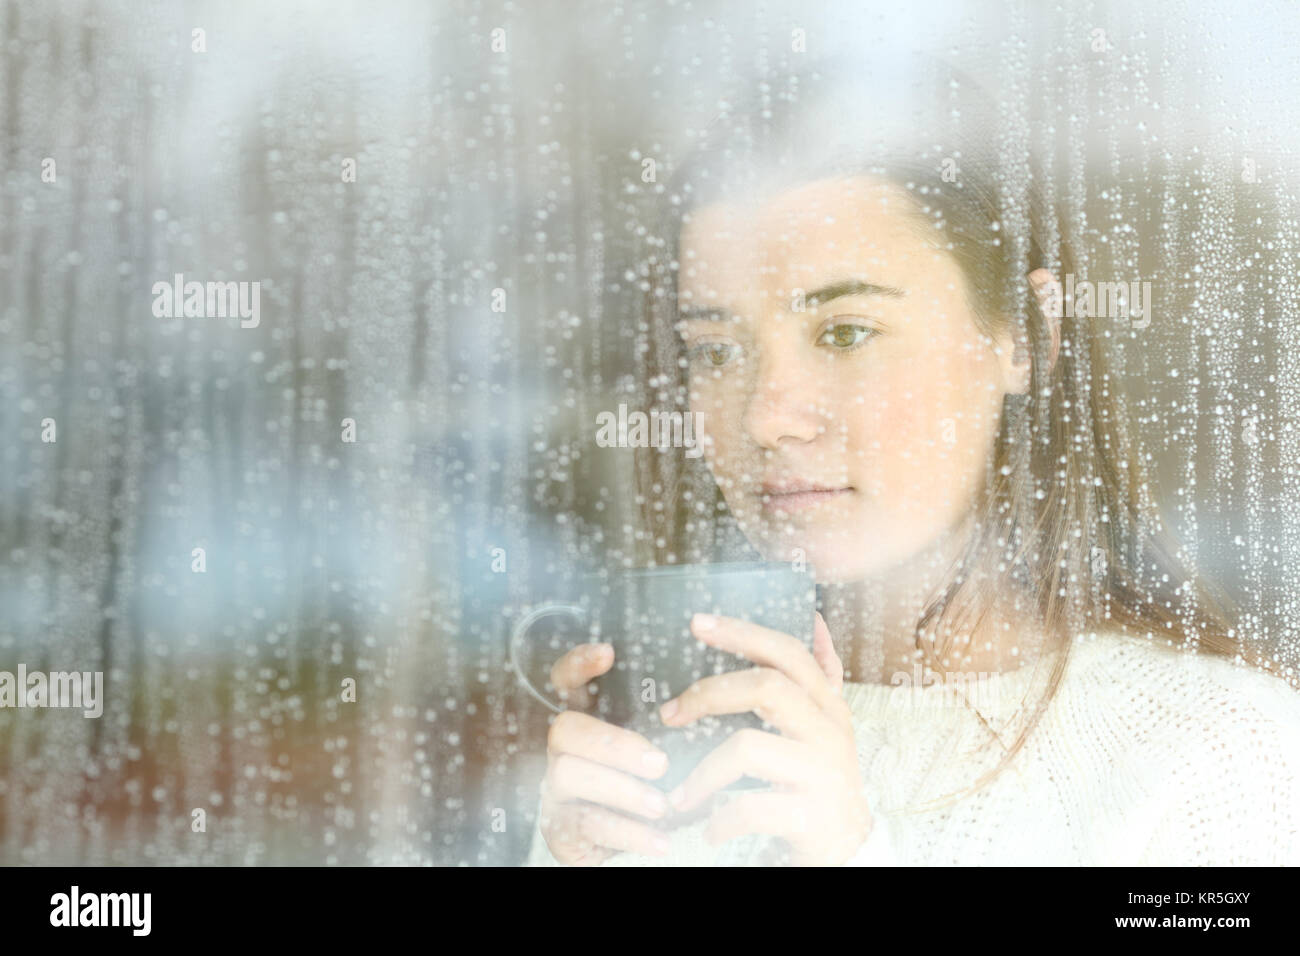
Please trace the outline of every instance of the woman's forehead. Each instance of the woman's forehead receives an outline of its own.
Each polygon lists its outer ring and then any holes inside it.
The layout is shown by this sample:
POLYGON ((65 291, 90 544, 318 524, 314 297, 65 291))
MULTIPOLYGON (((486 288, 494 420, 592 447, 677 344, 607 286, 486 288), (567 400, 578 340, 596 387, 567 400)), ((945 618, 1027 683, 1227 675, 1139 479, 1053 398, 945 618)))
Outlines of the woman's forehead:
POLYGON ((822 180, 798 186, 756 200, 739 198, 711 203, 695 210, 683 227, 679 247, 679 276, 683 286, 705 294, 707 286, 727 286, 735 282, 751 283, 756 275, 800 283, 849 270, 900 271, 918 263, 933 264, 937 248, 921 238, 914 203, 904 188, 890 182, 866 176, 822 180))
POLYGON ((691 222, 728 219, 738 221, 778 224, 784 221, 823 217, 848 207, 859 209, 876 208, 884 211, 910 201, 907 191, 892 181, 867 174, 824 178, 783 187, 770 186, 736 190, 716 200, 700 205, 690 215, 691 222))

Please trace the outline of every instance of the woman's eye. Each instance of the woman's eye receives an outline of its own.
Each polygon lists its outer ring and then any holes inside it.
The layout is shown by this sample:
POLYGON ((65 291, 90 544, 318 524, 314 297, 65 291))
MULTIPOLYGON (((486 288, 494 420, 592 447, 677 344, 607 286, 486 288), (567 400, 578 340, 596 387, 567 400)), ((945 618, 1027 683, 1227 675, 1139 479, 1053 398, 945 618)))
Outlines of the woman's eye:
POLYGON ((718 368, 724 366, 739 353, 739 346, 733 343, 715 341, 700 343, 688 349, 688 358, 692 363, 699 362, 708 367, 718 368))
POLYGON ((865 326, 844 323, 834 325, 826 329, 818 339, 818 345, 828 345, 838 350, 850 350, 878 334, 877 330, 865 326))

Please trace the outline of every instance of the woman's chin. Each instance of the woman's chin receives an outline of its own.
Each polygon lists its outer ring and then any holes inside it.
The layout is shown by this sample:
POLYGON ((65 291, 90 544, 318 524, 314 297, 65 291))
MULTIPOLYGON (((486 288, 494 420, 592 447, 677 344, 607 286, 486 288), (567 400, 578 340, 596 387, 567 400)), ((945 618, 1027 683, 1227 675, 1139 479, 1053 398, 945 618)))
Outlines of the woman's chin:
POLYGON ((808 537, 769 543, 761 549, 766 560, 791 564, 797 568, 807 568, 819 583, 834 584, 864 580, 886 569, 891 564, 886 550, 864 544, 868 539, 850 542, 837 535, 837 540, 826 541, 808 537))
POLYGON ((810 571, 819 583, 847 583, 867 580, 889 571, 913 552, 915 529, 899 527, 886 516, 845 509, 832 514, 817 516, 817 520, 775 522, 771 516, 748 513, 739 522, 740 529, 765 560, 790 564, 797 569, 810 571))

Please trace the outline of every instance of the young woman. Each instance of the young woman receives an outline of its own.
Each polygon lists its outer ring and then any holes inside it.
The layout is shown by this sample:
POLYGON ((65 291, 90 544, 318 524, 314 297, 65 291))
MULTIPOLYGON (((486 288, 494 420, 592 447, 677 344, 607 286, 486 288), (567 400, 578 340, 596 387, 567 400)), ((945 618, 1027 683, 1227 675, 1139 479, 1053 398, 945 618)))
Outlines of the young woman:
POLYGON ((1175 559, 1152 504, 1118 381, 1108 370, 1110 328, 1059 306, 1062 279, 1139 279, 1108 274, 1031 184, 1050 181, 1029 157, 1010 163, 996 141, 997 115, 970 83, 938 65, 872 61, 825 65, 778 89, 764 85, 755 106, 723 117, 668 190, 669 221, 651 257, 645 405, 703 413, 704 460, 650 450, 640 470, 648 533, 658 564, 730 558, 728 533, 737 530, 756 557, 806 563, 818 577, 821 605, 812 655, 795 638, 734 620, 696 618, 694 635, 754 662, 746 671, 702 680, 661 709, 665 723, 681 726, 704 715, 755 711, 772 729, 736 732, 669 795, 653 785, 666 763, 646 739, 584 713, 590 684, 614 664, 609 645, 585 645, 557 661, 550 676, 570 704, 552 724, 531 864, 1300 864, 1300 695, 1252 652, 1214 595, 1175 559), (721 793, 743 774, 771 782, 770 790, 721 793))

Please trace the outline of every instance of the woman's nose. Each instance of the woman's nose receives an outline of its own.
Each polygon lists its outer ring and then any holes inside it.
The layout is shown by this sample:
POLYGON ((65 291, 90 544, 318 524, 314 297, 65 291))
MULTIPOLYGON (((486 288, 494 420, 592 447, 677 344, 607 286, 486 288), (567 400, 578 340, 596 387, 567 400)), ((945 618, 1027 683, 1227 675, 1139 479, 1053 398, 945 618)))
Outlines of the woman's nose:
POLYGON ((824 380, 825 370, 814 368, 814 362, 799 354, 793 343, 773 343, 759 353, 756 372, 747 401, 743 422, 744 429, 756 443, 766 448, 776 449, 784 442, 812 442, 825 424, 826 412, 822 401, 820 381, 824 380))

